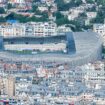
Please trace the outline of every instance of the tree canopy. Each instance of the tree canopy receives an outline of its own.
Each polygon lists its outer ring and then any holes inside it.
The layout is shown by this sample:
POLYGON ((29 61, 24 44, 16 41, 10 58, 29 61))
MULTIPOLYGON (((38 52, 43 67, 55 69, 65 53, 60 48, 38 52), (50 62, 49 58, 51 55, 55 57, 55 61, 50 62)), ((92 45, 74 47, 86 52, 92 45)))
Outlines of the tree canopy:
POLYGON ((3 7, 0 7, 0 14, 4 14, 5 12, 5 11, 3 7))

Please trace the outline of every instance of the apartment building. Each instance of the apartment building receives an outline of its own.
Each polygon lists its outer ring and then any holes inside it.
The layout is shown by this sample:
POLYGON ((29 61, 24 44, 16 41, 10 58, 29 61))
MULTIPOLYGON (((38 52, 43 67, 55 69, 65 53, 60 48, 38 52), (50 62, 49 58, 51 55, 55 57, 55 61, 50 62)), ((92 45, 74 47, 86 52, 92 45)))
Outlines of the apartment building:
POLYGON ((25 35, 28 36, 35 36, 39 37, 52 36, 57 35, 57 25, 55 23, 51 22, 47 23, 49 22, 42 23, 44 22, 31 22, 23 24, 21 23, 17 23, 11 24, 1 25, 0 28, 0 34, 5 37, 13 36, 11 37, 25 36, 25 35))
POLYGON ((46 23, 40 22, 29 22, 31 23, 26 23, 26 35, 30 34, 31 32, 33 36, 37 36, 41 37, 44 36, 42 37, 47 36, 52 36, 57 35, 57 25, 55 23, 51 22, 44 22, 46 23))
POLYGON ((10 97, 16 96, 15 95, 15 81, 14 77, 10 76, 10 77, 3 78, 5 79, 3 80, 4 82, 3 81, 4 86, 4 87, 5 91, 4 89, 5 93, 6 94, 10 97))
POLYGON ((9 0, 9 3, 16 4, 20 4, 25 3, 25 0, 9 0))
POLYGON ((26 9, 31 9, 32 7, 31 8, 32 2, 32 0, 10 0, 7 2, 13 5, 17 8, 26 9))
POLYGON ((6 0, 0 0, 0 3, 2 3, 6 2, 6 0))
POLYGON ((105 24, 94 24, 93 27, 93 31, 97 33, 102 37, 104 43, 105 41, 105 24))
POLYGON ((55 0, 41 0, 42 3, 45 3, 49 6, 53 4, 55 0))
POLYGON ((105 85, 105 76, 104 63, 102 62, 97 62, 93 64, 88 64, 82 67, 82 71, 84 75, 84 81, 85 85, 89 88, 96 89, 100 89, 102 86, 102 84, 105 85))
POLYGON ((92 19, 96 17, 97 16, 97 12, 86 12, 86 14, 88 19, 92 19))
POLYGON ((32 84, 32 78, 30 77, 16 77, 15 88, 16 86, 15 90, 15 94, 18 96, 19 95, 23 95, 21 94, 25 95, 29 93, 26 92, 29 92, 30 88, 29 88, 32 84))
POLYGON ((6 82, 6 88, 8 96, 13 96, 11 97, 15 96, 15 79, 13 77, 9 77, 6 82))
POLYGON ((77 18, 79 15, 79 14, 84 12, 84 8, 80 7, 74 7, 69 10, 68 18, 69 20, 73 20, 77 18))
POLYGON ((1 25, 0 28, 0 32, 1 36, 7 37, 12 36, 13 37, 14 36, 18 37, 19 36, 24 36, 25 34, 25 26, 22 24, 7 24, 5 25, 1 25))
POLYGON ((48 11, 48 7, 44 5, 40 5, 39 7, 38 5, 38 10, 42 12, 47 11, 48 11))

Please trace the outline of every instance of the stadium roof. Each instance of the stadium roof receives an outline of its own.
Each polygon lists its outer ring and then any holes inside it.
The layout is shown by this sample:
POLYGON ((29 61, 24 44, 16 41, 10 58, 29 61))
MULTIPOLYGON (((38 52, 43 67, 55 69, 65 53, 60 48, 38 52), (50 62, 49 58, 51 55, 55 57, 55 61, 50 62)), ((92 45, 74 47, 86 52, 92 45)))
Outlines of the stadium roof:
POLYGON ((61 54, 57 53, 56 55, 56 53, 52 54, 52 52, 50 55, 50 53, 30 55, 19 55, 11 53, 5 52, 0 52, 0 58, 13 61, 22 61, 26 62, 31 61, 45 61, 49 62, 47 61, 54 62, 52 61, 61 63, 65 62, 66 63, 70 63, 71 66, 81 65, 86 63, 95 61, 101 59, 102 43, 102 41, 98 34, 97 34, 93 32, 76 32, 74 33, 67 33, 67 36, 69 40, 67 41, 71 40, 69 44, 70 51, 74 51, 76 53, 61 54))

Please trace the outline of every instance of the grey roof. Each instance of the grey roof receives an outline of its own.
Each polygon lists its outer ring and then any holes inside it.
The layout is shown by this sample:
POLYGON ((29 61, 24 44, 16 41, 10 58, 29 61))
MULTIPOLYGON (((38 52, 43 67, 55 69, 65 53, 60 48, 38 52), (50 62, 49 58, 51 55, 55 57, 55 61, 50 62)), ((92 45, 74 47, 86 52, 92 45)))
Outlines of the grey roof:
POLYGON ((30 36, 26 36, 22 37, 23 36, 17 37, 4 37, 3 40, 5 42, 10 42, 8 43, 13 42, 16 44, 20 44, 26 42, 30 43, 31 44, 37 44, 44 43, 42 44, 49 43, 57 43, 63 41, 61 40, 66 41, 66 35, 64 34, 65 35, 51 36, 42 37, 38 37, 32 36, 34 37, 30 36))

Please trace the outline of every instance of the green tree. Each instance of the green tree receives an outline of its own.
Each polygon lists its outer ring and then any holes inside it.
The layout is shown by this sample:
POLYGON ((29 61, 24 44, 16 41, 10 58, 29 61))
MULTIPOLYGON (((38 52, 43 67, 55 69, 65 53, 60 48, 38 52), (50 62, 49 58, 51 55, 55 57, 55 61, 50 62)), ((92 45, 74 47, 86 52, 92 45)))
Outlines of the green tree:
POLYGON ((77 6, 78 6, 82 4, 82 0, 75 0, 76 7, 77 6))
POLYGON ((0 7, 0 14, 4 14, 5 12, 5 11, 3 7, 0 7))
POLYGON ((55 13, 54 16, 56 16, 56 19, 60 19, 60 18, 64 17, 59 11, 55 13))
POLYGON ((31 2, 35 3, 36 2, 40 2, 40 0, 34 0, 31 2))
POLYGON ((13 4, 8 3, 7 5, 7 9, 9 9, 13 8, 12 5, 13 4))
POLYGON ((63 17, 61 18, 57 20, 56 19, 56 23, 58 26, 66 24, 69 24, 69 20, 65 17, 63 17))
POLYGON ((94 3, 96 1, 94 0, 86 0, 87 3, 94 3))
POLYGON ((105 0, 96 0, 96 1, 98 5, 102 5, 105 6, 105 0))
POLYGON ((0 17, 0 22, 6 22, 6 19, 4 17, 0 17))
POLYGON ((19 20, 21 22, 27 22, 28 18, 27 16, 20 15, 12 12, 12 13, 7 16, 6 19, 6 20, 10 20, 14 19, 15 20, 19 20))
POLYGON ((93 23, 103 23, 105 18, 105 10, 101 9, 97 12, 97 14, 96 18, 91 21, 93 23))
POLYGON ((93 8, 88 8, 86 11, 92 12, 90 11, 94 12, 97 12, 96 7, 96 6, 91 7, 93 8))
POLYGON ((83 18, 86 18, 87 16, 85 12, 81 13, 78 15, 83 18))
POLYGON ((59 11, 65 11, 69 10, 69 8, 75 7, 81 5, 82 4, 82 0, 72 0, 68 3, 65 3, 64 0, 55 0, 56 3, 59 11))
POLYGON ((33 5, 32 8, 32 12, 36 12, 38 7, 35 5, 33 5))
POLYGON ((22 23, 33 21, 36 22, 41 22, 48 21, 48 17, 47 19, 48 15, 44 13, 42 16, 43 17, 38 18, 40 17, 34 17, 36 16, 29 17, 21 15, 14 13, 12 13, 10 14, 6 17, 6 20, 10 19, 9 20, 13 19, 17 20, 22 23))

